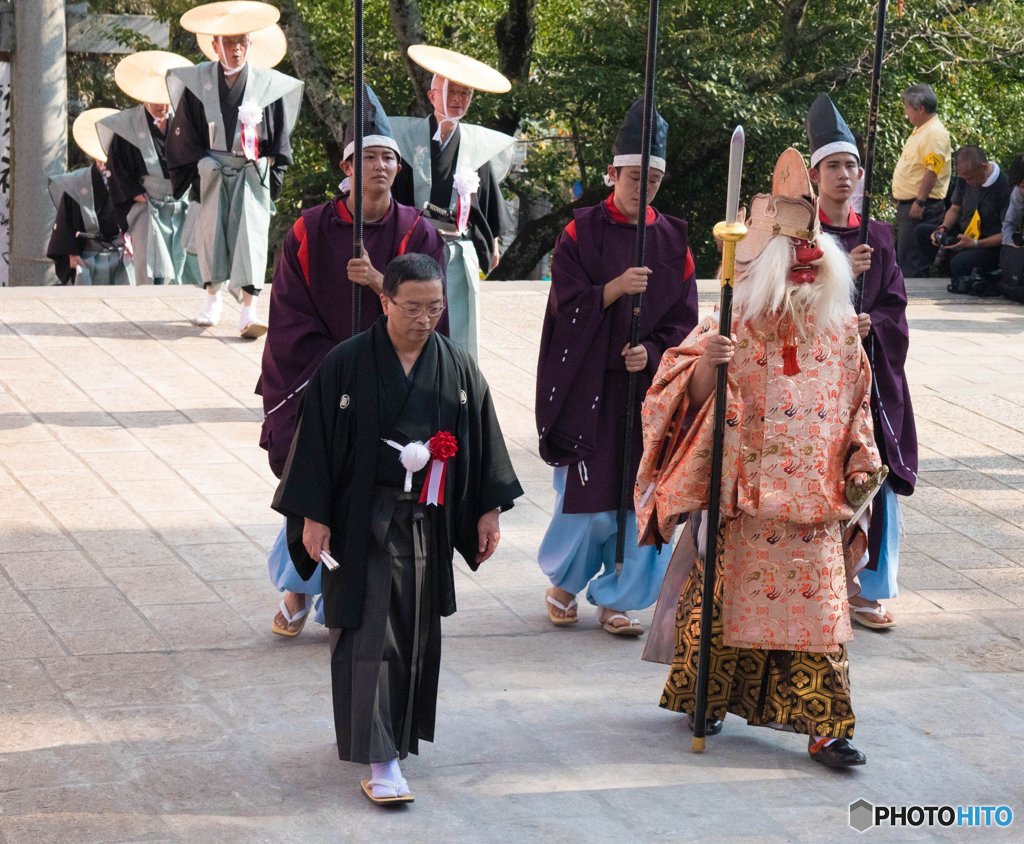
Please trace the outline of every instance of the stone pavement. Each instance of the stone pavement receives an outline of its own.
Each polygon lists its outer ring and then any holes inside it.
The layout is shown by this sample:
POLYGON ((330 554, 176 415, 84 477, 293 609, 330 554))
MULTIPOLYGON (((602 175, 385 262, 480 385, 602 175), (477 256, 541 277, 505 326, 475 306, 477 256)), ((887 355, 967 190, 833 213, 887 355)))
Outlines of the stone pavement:
MULTIPOLYGON (((503 519, 503 546, 477 576, 458 567, 459 613, 447 621, 437 742, 404 766, 418 799, 412 807, 388 813, 370 805, 357 790, 362 768, 339 763, 334 750, 325 631, 312 623, 295 642, 269 633, 276 599, 265 577, 265 552, 279 526, 268 505, 275 482, 257 445, 261 413, 253 389, 263 346, 233 337, 234 313, 217 329, 201 331, 187 323, 199 299, 195 289, 0 289, 0 603, 7 614, 0 632, 0 842, 322 842, 408 840, 794 841, 853 840, 846 807, 860 797, 876 803, 1003 803, 1024 814, 1022 640, 1024 628, 1024 308, 1001 300, 966 300, 937 292, 937 282, 914 282, 910 311, 913 334, 910 368, 922 445, 921 486, 908 502, 897 629, 881 634, 859 631, 850 649, 859 740, 870 765, 843 776, 809 762, 801 739, 729 721, 704 755, 691 754, 684 719, 656 707, 665 669, 639 661, 642 644, 603 634, 588 607, 576 629, 553 629, 546 620, 534 553, 552 506, 549 471, 534 453, 533 376, 545 288, 540 283, 485 285, 483 362, 527 497, 503 519)), ((960 840, 971 832, 903 829, 871 833, 887 840, 960 840)), ((1014 829, 987 835, 1009 841, 1014 829)))

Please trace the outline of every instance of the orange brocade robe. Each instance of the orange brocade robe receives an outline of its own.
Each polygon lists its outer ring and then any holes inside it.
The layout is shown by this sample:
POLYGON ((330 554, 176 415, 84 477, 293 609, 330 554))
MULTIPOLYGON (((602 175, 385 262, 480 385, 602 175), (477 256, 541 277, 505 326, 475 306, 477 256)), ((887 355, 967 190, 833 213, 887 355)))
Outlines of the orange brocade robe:
MULTIPOLYGON (((826 652, 852 638, 841 535, 842 523, 853 514, 845 494, 846 481, 855 473, 872 473, 880 467, 869 407, 870 367, 857 332, 857 320, 851 309, 849 319, 837 333, 817 332, 797 344, 798 375, 783 374, 783 340, 777 320, 746 321, 733 329, 739 341, 729 370, 721 504, 724 644, 731 647, 826 652)), ((689 407, 688 388, 694 365, 712 333, 717 333, 717 316, 705 318, 679 347, 667 351, 642 408, 644 452, 637 479, 636 510, 640 535, 652 519, 662 537, 670 537, 680 514, 706 510, 710 475, 714 395, 698 408, 689 407), (689 426, 657 472, 660 447, 674 419, 689 426)))

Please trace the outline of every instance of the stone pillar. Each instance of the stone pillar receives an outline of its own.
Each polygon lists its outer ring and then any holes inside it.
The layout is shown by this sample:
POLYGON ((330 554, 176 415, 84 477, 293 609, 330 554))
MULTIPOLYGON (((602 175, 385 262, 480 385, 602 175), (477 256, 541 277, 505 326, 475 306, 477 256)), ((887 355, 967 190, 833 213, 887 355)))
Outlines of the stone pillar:
POLYGON ((55 215, 47 189, 47 177, 63 172, 67 165, 67 107, 65 3, 61 0, 29 0, 15 4, 15 41, 12 56, 12 87, 11 240, 10 285, 36 285, 53 284, 57 281, 45 252, 55 215))

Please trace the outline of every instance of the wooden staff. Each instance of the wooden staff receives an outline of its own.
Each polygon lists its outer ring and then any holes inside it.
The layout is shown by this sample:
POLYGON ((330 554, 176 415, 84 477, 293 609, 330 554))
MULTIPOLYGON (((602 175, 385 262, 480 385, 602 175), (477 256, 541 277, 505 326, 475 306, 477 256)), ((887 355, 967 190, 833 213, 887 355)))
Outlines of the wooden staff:
MULTIPOLYGON (((655 81, 659 18, 659 0, 649 0, 648 32, 643 110, 644 114, 641 148, 640 196, 634 266, 642 268, 645 264, 646 220, 648 204, 648 183, 652 143, 654 138, 656 113, 655 102, 655 81)), ((637 372, 628 372, 623 462, 617 523, 615 561, 615 571, 620 574, 624 563, 626 514, 632 501, 635 478, 630 474, 632 434, 637 408, 637 372)), ((630 348, 639 345, 642 293, 632 294, 632 310, 629 342, 630 348)))
MULTIPOLYGON (((692 749, 697 752, 705 751, 707 704, 712 638, 712 629, 722 481, 728 370, 728 363, 717 365, 713 428, 713 436, 707 517, 707 536, 701 611, 692 749)), ((723 242, 719 326, 719 335, 731 337, 731 314, 735 266, 736 245, 747 233, 746 226, 737 220, 744 145, 744 131, 739 125, 731 137, 726 220, 715 225, 714 236, 723 242)))
MULTIPOLYGON (((354 34, 353 43, 354 83, 353 90, 354 104, 353 108, 354 142, 352 191, 353 203, 353 258, 361 258, 363 254, 363 155, 365 90, 364 81, 364 24, 363 0, 354 0, 354 34)), ((352 335, 358 334, 361 329, 361 315, 362 285, 352 281, 352 335)))
MULTIPOLYGON (((864 168, 864 182, 859 239, 861 244, 867 243, 868 228, 870 220, 873 182, 873 166, 876 142, 878 113, 881 83, 881 69, 884 47, 885 27, 887 15, 887 0, 879 0, 877 7, 876 34, 873 61, 864 168)), ((864 285, 864 273, 860 273, 856 281, 857 312, 860 313, 863 305, 864 285)))

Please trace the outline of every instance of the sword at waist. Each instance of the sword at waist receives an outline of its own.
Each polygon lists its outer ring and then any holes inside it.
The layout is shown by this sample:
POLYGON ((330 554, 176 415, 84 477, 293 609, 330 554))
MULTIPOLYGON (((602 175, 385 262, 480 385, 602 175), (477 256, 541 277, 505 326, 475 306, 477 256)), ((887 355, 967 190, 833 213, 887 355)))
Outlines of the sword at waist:
POLYGON ((119 234, 115 239, 110 241, 95 237, 85 232, 76 232, 76 238, 81 238, 83 242, 82 246, 84 250, 95 252, 117 252, 124 248, 123 240, 119 234))
POLYGON ((450 210, 427 201, 423 206, 423 218, 432 224, 445 239, 466 240, 470 239, 468 232, 459 233, 454 215, 450 210))

